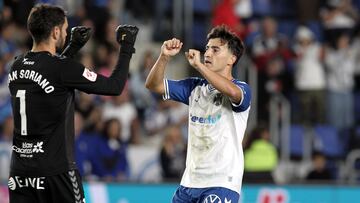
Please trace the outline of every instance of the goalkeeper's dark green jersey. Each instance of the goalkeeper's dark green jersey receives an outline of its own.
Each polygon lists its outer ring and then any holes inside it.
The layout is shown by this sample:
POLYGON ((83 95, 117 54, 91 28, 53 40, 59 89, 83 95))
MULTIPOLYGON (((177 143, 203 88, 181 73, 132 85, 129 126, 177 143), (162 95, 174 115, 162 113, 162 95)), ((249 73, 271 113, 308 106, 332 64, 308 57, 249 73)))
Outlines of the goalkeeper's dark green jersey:
POLYGON ((12 152, 11 173, 26 176, 48 176, 58 174, 70 170, 75 169, 74 148, 74 94, 75 89, 90 93, 108 95, 117 95, 121 93, 127 78, 129 67, 130 56, 125 54, 120 54, 119 60, 112 74, 109 78, 97 74, 84 67, 83 65, 71 59, 52 55, 48 52, 29 52, 16 58, 10 68, 9 77, 9 88, 11 95, 12 106, 14 121, 14 132, 12 152))

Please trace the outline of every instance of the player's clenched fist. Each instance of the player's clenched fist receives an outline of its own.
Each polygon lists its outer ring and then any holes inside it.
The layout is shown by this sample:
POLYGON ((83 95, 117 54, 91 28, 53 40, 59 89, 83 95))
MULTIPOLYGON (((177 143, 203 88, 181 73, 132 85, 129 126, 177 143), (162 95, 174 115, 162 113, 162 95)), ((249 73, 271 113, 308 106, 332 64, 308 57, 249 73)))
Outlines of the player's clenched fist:
POLYGON ((183 44, 179 39, 173 38, 173 39, 165 41, 162 46, 161 49, 161 54, 165 55, 166 56, 174 56, 179 53, 179 52, 181 49, 183 44))
POLYGON ((192 67, 197 68, 201 65, 202 65, 201 60, 200 51, 193 49, 189 49, 189 51, 185 53, 187 59, 192 67))
POLYGON ((71 32, 70 43, 73 43, 81 47, 85 45, 88 40, 90 39, 91 35, 91 28, 83 26, 76 26, 71 29, 71 32))
POLYGON ((121 45, 121 50, 122 52, 126 52, 135 53, 135 49, 134 46, 139 28, 133 25, 128 25, 124 24, 126 25, 119 25, 116 29, 116 38, 117 42, 121 45))
POLYGON ((135 26, 131 25, 126 25, 126 24, 124 25, 119 25, 116 29, 116 37, 117 41, 119 44, 123 44, 125 43, 131 45, 132 47, 135 43, 138 31, 139 31, 139 28, 135 26))
POLYGON ((68 45, 64 50, 61 55, 62 56, 68 57, 72 58, 86 43, 90 38, 91 36, 91 28, 83 26, 76 26, 71 29, 71 33, 70 40, 68 45))

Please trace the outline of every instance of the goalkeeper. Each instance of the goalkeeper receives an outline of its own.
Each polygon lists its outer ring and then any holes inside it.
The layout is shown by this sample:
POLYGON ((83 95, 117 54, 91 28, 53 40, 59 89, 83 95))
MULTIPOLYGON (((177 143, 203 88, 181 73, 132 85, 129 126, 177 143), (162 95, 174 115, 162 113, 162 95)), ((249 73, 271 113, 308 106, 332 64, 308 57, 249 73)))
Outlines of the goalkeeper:
POLYGON ((63 9, 59 7, 44 4, 40 4, 31 9, 27 23, 28 29, 33 39, 33 45, 32 50, 15 58, 11 66, 9 76, 9 83, 14 121, 13 148, 10 175, 8 184, 10 196, 10 203, 85 203, 83 188, 74 159, 74 89, 88 93, 108 95, 120 95, 127 79, 129 68, 129 63, 132 55, 135 51, 134 46, 138 30, 136 26, 124 25, 118 26, 116 30, 117 41, 121 46, 118 61, 110 77, 98 75, 72 59, 81 47, 87 42, 91 35, 90 29, 85 27, 75 27, 71 29, 70 42, 61 55, 57 57, 56 50, 63 49, 67 35, 66 31, 68 26, 67 18, 63 9))

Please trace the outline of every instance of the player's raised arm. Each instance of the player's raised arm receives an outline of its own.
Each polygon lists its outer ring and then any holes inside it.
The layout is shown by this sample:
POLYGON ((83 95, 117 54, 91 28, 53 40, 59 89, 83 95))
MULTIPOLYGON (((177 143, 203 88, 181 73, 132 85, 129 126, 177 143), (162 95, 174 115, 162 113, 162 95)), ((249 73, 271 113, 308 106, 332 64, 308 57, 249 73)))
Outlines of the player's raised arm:
POLYGON ((165 72, 165 68, 169 61, 171 57, 176 55, 177 54, 178 54, 182 47, 183 43, 179 40, 175 38, 173 38, 173 39, 165 41, 161 47, 161 52, 156 62, 152 68, 146 80, 145 86, 150 90, 153 92, 160 94, 164 94, 165 91, 163 81, 165 72))
MULTIPOLYGON (((232 76, 229 74, 218 73, 216 68, 213 68, 215 61, 211 55, 215 54, 212 52, 219 52, 222 47, 213 46, 208 48, 205 54, 205 64, 201 62, 200 51, 193 49, 191 49, 187 52, 185 54, 191 66, 197 70, 205 79, 219 91, 224 94, 228 96, 233 103, 239 103, 242 99, 243 94, 241 89, 236 86, 231 80, 232 76)), ((229 60, 233 60, 231 64, 237 59, 234 57, 229 57, 228 61, 229 60)), ((212 41, 209 42, 212 43, 212 41)))
POLYGON ((116 65, 110 77, 106 77, 91 71, 79 63, 75 63, 70 60, 65 60, 64 68, 62 67, 61 77, 64 85, 73 88, 78 89, 87 93, 99 94, 106 95, 120 95, 124 87, 127 80, 129 69, 129 65, 132 55, 135 51, 134 45, 136 40, 137 34, 139 30, 136 26, 130 25, 119 25, 116 30, 116 37, 117 41, 120 45, 120 50, 118 60, 116 65))

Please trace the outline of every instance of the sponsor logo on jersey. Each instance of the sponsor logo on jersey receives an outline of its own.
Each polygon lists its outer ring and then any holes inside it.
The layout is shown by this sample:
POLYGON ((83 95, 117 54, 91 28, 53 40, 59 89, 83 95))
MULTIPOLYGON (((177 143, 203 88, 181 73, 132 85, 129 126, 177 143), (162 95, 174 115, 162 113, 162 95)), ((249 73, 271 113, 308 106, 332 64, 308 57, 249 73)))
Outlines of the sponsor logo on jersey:
POLYGON ((215 195, 216 194, 212 194, 208 196, 204 199, 203 203, 222 203, 222 202, 219 196, 215 195))
POLYGON ((84 77, 90 81, 95 82, 97 77, 97 74, 86 68, 85 68, 83 73, 83 77, 84 77))
POLYGON ((28 58, 24 58, 22 62, 24 65, 34 65, 35 62, 33 61, 28 61, 28 58))
POLYGON ((210 115, 203 117, 201 117, 190 114, 190 121, 195 123, 208 124, 214 124, 218 121, 220 120, 221 116, 221 114, 215 115, 214 116, 210 115))
POLYGON ((12 150, 21 155, 19 156, 21 157, 28 158, 32 158, 33 156, 33 154, 42 153, 44 153, 43 146, 43 142, 41 141, 42 142, 38 142, 35 144, 31 143, 23 142, 21 147, 16 147, 18 146, 13 145, 12 150))
POLYGON ((15 190, 17 187, 20 188, 30 187, 36 189, 41 190, 45 189, 45 177, 27 177, 13 176, 15 177, 10 177, 8 182, 8 186, 10 190, 15 190))

